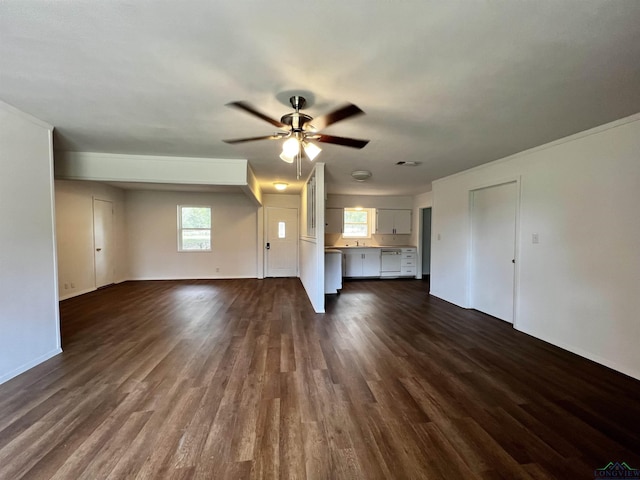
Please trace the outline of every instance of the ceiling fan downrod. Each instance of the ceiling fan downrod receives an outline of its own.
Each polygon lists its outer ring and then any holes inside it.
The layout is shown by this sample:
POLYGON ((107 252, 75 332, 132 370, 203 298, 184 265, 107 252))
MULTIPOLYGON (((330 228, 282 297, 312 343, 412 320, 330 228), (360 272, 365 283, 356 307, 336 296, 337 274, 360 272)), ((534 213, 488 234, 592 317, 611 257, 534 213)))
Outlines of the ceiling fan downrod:
POLYGON ((306 104, 306 100, 305 98, 301 96, 296 95, 291 97, 290 97, 289 101, 297 113, 301 109, 303 109, 306 104))

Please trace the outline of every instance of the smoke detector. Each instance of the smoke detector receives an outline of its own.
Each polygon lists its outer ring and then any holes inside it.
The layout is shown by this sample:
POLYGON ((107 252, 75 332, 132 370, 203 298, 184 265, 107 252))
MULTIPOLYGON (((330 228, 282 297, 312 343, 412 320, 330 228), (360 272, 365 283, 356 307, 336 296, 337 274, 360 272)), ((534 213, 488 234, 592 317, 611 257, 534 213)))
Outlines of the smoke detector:
POLYGON ((351 173, 351 175, 356 181, 361 182, 368 180, 372 175, 371 171, 365 170, 356 170, 351 173))

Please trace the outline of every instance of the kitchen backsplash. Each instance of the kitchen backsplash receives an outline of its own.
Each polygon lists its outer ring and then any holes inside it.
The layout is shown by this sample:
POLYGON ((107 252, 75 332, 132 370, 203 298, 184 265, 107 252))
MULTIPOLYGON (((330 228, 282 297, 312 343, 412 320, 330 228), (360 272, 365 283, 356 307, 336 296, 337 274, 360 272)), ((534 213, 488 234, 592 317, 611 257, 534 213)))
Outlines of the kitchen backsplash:
MULTIPOLYGON (((405 235, 372 235, 372 238, 368 239, 359 239, 357 240, 360 246, 377 246, 408 245, 411 240, 411 235, 407 234, 405 235)), ((341 238, 341 234, 325 234, 325 247, 333 246, 337 247, 344 246, 352 246, 356 245, 356 239, 347 239, 341 238)))

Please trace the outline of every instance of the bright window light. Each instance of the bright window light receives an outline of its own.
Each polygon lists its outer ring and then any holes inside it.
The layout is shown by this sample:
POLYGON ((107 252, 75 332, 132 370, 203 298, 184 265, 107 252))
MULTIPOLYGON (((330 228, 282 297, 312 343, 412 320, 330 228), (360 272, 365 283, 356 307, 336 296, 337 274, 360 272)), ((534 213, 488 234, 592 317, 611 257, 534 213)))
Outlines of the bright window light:
POLYGON ((211 251, 211 207, 205 206, 181 206, 178 206, 178 251, 184 252, 203 251, 211 251))
POLYGON ((371 209, 355 208, 344 208, 343 238, 370 238, 371 234, 370 228, 371 220, 371 209))

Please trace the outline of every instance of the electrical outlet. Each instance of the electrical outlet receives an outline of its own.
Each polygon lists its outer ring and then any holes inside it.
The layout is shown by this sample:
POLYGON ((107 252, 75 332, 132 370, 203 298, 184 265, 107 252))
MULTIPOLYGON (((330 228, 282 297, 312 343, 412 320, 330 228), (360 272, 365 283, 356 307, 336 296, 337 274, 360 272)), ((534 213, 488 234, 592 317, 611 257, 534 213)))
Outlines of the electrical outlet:
POLYGON ((65 290, 69 288, 69 284, 68 283, 64 283, 64 288, 65 290))
POLYGON ((539 244, 539 234, 537 233, 532 233, 532 243, 535 244, 539 244))
POLYGON ((439 232, 437 235, 437 240, 440 241, 441 239, 441 235, 439 232))
POLYGON ((73 290, 75 287, 75 285, 72 281, 70 285, 73 290))
POLYGON ((216 267, 216 273, 219 273, 220 271, 220 267, 216 267))

